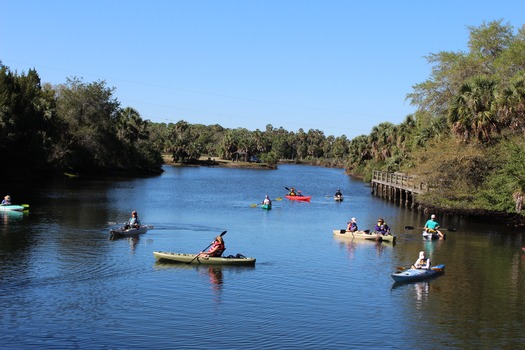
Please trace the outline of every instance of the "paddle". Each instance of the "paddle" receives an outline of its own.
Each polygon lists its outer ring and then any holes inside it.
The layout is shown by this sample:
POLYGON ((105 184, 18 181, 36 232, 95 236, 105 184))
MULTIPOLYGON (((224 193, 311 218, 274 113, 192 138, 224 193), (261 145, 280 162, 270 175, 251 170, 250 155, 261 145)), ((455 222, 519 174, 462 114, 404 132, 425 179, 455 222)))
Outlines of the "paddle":
MULTIPOLYGON (((258 206, 259 205, 261 205, 265 203, 260 203, 258 204, 250 204, 250 207, 254 208, 258 206)), ((282 198, 280 197, 278 197, 273 200, 271 201, 282 201, 282 198)))
MULTIPOLYGON (((456 230, 456 228, 439 228, 440 231, 448 231, 455 232, 456 230)), ((405 226, 405 230, 412 230, 416 228, 412 226, 405 226)), ((424 229, 422 226, 420 229, 424 229)))
MULTIPOLYGON (((187 262, 187 264, 191 264, 199 255, 199 254, 203 252, 211 246, 215 241, 214 241, 211 243, 199 253, 197 254, 196 255, 191 261, 187 262)), ((223 231, 220 235, 221 237, 225 235, 227 231, 223 231)))
POLYGON ((25 208, 29 208, 29 204, 21 204, 21 206, 25 208))

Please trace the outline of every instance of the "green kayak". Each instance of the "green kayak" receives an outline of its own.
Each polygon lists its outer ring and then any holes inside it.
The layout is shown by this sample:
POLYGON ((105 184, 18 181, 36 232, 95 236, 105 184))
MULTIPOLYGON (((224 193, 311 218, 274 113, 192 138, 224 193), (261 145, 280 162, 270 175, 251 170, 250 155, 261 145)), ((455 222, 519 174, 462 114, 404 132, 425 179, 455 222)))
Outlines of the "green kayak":
POLYGON ((256 260, 255 258, 243 257, 196 257, 196 254, 187 254, 168 252, 157 252, 153 252, 155 258, 158 262, 167 263, 182 263, 200 265, 225 265, 246 266, 250 266, 255 265, 256 260))

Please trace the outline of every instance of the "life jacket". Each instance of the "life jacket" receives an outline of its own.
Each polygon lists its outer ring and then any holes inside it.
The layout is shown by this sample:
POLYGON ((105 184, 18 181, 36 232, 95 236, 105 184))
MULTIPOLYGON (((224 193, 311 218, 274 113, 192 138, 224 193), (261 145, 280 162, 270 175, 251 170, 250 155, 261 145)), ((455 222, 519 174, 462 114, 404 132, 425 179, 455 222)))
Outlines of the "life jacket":
POLYGON ((215 241, 211 248, 208 250, 210 251, 214 250, 218 245, 218 249, 210 256, 216 257, 220 257, 222 255, 226 248, 224 244, 217 241, 215 241))
POLYGON ((427 263, 428 258, 422 258, 424 259, 419 259, 417 265, 420 267, 425 266, 427 263))

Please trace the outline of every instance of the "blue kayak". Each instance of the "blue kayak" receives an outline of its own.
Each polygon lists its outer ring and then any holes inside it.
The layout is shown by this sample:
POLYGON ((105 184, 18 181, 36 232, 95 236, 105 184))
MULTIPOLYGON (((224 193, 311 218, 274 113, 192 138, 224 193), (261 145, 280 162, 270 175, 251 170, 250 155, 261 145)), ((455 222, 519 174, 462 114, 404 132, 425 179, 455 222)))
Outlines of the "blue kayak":
POLYGON ((418 281, 426 279, 443 274, 445 268, 445 264, 440 264, 432 267, 429 269, 408 269, 398 272, 391 274, 392 278, 397 282, 407 282, 418 281))

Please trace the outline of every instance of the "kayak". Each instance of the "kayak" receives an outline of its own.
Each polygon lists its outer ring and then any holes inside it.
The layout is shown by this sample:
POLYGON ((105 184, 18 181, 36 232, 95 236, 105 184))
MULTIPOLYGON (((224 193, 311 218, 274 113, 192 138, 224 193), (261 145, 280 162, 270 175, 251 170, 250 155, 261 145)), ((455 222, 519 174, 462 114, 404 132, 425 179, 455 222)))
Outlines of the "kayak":
POLYGON ((182 263, 199 265, 203 264, 208 265, 218 265, 241 266, 250 266, 255 265, 256 259, 254 258, 245 257, 239 254, 236 255, 240 257, 233 256, 229 257, 199 257, 195 254, 185 254, 169 252, 163 252, 155 251, 153 253, 155 258, 158 262, 177 263, 182 263))
POLYGON ((431 240, 433 240, 441 238, 441 236, 436 232, 431 233, 429 232, 423 231, 422 235, 424 239, 431 240))
POLYGON ((272 209, 272 205, 270 204, 262 204, 261 207, 263 209, 270 210, 272 209))
POLYGON ((409 269, 391 274, 392 278, 397 282, 407 282, 418 281, 426 279, 443 274, 444 273, 445 265, 441 264, 432 267, 429 269, 409 269))
POLYGON ((149 226, 143 225, 138 228, 135 228, 125 229, 121 227, 117 229, 112 229, 110 230, 110 234, 111 238, 126 237, 131 236, 135 236, 146 233, 148 229, 148 227, 149 226))
POLYGON ((0 205, 0 211, 22 211, 26 208, 24 206, 18 205, 0 205))
POLYGON ((286 195, 285 197, 289 199, 289 200, 304 201, 310 201, 311 197, 312 196, 292 196, 286 195))
POLYGON ((350 239, 362 239, 374 241, 380 241, 395 243, 396 239, 396 235, 388 235, 382 236, 384 235, 374 233, 370 233, 369 230, 352 232, 342 229, 339 230, 334 228, 333 232, 334 236, 341 237, 346 237, 350 239))
POLYGON ((339 202, 343 201, 343 196, 334 196, 334 200, 339 202))

